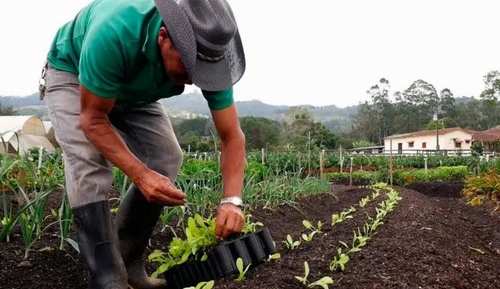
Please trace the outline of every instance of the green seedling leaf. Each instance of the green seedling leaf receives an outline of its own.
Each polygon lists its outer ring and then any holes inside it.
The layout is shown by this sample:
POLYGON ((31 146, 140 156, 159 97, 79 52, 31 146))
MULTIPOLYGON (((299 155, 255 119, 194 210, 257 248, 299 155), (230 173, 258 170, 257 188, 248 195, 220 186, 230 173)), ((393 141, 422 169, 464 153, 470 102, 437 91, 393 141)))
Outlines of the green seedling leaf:
POLYGON ((192 287, 186 287, 183 289, 212 289, 214 286, 214 280, 206 282, 201 282, 196 285, 196 287, 190 286, 192 287))
POLYGON ((303 220, 303 222, 302 222, 304 227, 307 229, 312 229, 313 227, 311 222, 307 220, 303 220))
POLYGON ((307 285, 308 281, 308 277, 310 272, 309 270, 309 266, 307 261, 305 262, 304 263, 304 277, 296 276, 294 277, 299 281, 304 285, 307 285))
POLYGON ((276 254, 269 255, 268 260, 268 261, 275 260, 279 260, 281 258, 281 254, 279 253, 274 253, 276 254))
POLYGON ((329 286, 327 285, 331 285, 335 283, 334 282, 332 278, 327 276, 322 278, 321 279, 314 282, 307 286, 310 288, 315 287, 321 287, 325 289, 329 289, 329 286))
POLYGON ((236 266, 238 270, 239 274, 238 278, 236 278, 236 281, 240 282, 245 280, 245 276, 250 267, 250 263, 245 269, 244 267, 244 263, 242 258, 238 258, 236 261, 236 266))

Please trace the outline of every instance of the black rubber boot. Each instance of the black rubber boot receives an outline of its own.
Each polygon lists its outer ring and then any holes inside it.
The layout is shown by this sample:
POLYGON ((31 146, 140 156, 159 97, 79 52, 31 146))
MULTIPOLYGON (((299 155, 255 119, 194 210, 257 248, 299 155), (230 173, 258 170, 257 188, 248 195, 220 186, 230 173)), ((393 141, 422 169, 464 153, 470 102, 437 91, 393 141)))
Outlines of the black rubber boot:
POLYGON ((142 193, 134 185, 127 193, 126 197, 122 201, 118 211, 117 224, 120 249, 128 275, 128 283, 135 289, 153 289, 166 288, 166 282, 164 279, 152 278, 147 275, 144 264, 144 252, 159 217, 162 211, 163 206, 147 202, 142 193))
POLYGON ((112 225, 110 214, 110 209, 107 201, 101 202, 93 203, 80 207, 74 208, 73 211, 77 228, 78 241, 81 255, 84 259, 88 267, 89 273, 89 289, 128 289, 127 278, 124 264, 118 249, 118 244, 115 230, 112 225))

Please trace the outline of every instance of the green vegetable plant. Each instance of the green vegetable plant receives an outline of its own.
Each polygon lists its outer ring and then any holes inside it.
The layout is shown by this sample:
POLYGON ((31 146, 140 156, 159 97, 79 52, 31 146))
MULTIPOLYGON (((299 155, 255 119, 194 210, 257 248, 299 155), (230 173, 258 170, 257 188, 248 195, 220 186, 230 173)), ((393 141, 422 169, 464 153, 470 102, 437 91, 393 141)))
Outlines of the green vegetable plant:
POLYGON ((200 258, 200 261, 205 261, 208 257, 203 250, 214 245, 217 243, 215 232, 215 220, 212 218, 205 219, 200 215, 196 214, 195 216, 188 219, 187 227, 185 229, 186 240, 176 237, 170 242, 168 253, 158 250, 153 251, 148 257, 149 261, 158 263, 160 265, 152 275, 155 277, 164 272, 177 265, 185 263, 191 256, 200 258))
POLYGON ((243 260, 242 258, 238 258, 236 261, 236 265, 238 272, 238 277, 234 281, 241 282, 245 280, 245 276, 251 265, 250 264, 246 266, 246 269, 244 266, 243 260))
POLYGON ((293 250, 299 247, 301 243, 299 240, 293 240, 290 234, 289 233, 286 237, 286 240, 282 242, 284 243, 286 248, 290 250, 293 250))
POLYGON ((253 222, 252 220, 252 216, 251 214, 247 214, 246 217, 245 225, 242 230, 243 233, 246 234, 251 233, 255 233, 259 227, 263 227, 265 225, 261 222, 253 222))
POLYGON ((268 262, 273 260, 277 260, 281 259, 281 254, 279 253, 274 253, 276 254, 269 255, 268 259, 267 260, 268 262))
POLYGON ((332 278, 328 276, 326 276, 308 285, 309 288, 316 287, 321 287, 324 289, 329 289, 329 285, 335 284, 332 278))
POLYGON ((339 269, 342 271, 344 271, 347 264, 350 260, 350 258, 348 254, 343 252, 342 248, 338 248, 337 251, 337 253, 333 260, 331 262, 329 267, 330 271, 336 271, 339 269))
POLYGON ((202 282, 198 283, 195 287, 187 287, 183 289, 211 289, 213 288, 215 284, 213 280, 211 281, 206 282, 202 282))
POLYGON ((343 222, 348 219, 352 219, 353 218, 352 214, 357 210, 353 207, 350 207, 350 208, 343 211, 342 212, 333 214, 331 218, 331 222, 332 226, 343 222))
MULTIPOLYGON (((358 227, 353 233, 353 238, 351 246, 347 245, 345 242, 339 241, 340 244, 348 250, 344 251, 341 247, 337 249, 337 253, 330 263, 329 269, 332 271, 344 270, 350 259, 351 255, 362 250, 362 249, 375 233, 378 228, 382 225, 385 217, 394 210, 397 204, 401 199, 398 192, 384 184, 377 184, 371 187, 379 193, 383 191, 385 192, 387 198, 379 203, 379 204, 376 208, 376 213, 375 218, 368 216, 368 221, 363 225, 362 229, 358 227)), ((373 194, 371 199, 374 199, 373 194)))
POLYGON ((311 283, 309 283, 308 279, 310 272, 309 266, 308 261, 304 262, 304 276, 295 276, 296 279, 305 286, 309 288, 317 287, 321 287, 325 289, 329 289, 329 285, 332 285, 334 282, 332 278, 327 276, 323 277, 316 281, 311 283))
POLYGON ((303 226, 309 231, 307 232, 302 234, 302 239, 307 242, 308 242, 312 241, 313 237, 317 234, 321 233, 321 232, 323 225, 321 221, 318 221, 317 225, 315 227, 310 221, 306 220, 303 220, 303 226))
POLYGON ((306 285, 310 282, 308 282, 308 278, 310 273, 309 265, 307 261, 305 262, 304 263, 304 276, 295 276, 295 280, 296 279, 304 285, 306 285))
POLYGON ((349 254, 361 251, 361 250, 367 243, 370 239, 370 236, 362 234, 359 228, 353 232, 353 239, 351 249, 349 250, 349 254))
POLYGON ((370 196, 366 196, 368 197, 365 197, 360 200, 358 206, 359 204, 359 207, 363 208, 371 201, 371 197, 370 196))

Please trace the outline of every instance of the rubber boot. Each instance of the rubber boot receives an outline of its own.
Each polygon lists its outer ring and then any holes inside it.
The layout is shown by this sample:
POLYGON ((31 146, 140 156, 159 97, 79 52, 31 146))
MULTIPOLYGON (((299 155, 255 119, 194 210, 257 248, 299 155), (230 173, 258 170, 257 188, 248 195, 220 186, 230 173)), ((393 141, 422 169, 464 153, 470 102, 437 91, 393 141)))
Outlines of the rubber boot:
POLYGON ((127 278, 124 264, 118 249, 118 241, 116 236, 116 232, 112 225, 110 209, 107 201, 101 202, 93 203, 80 207, 74 208, 73 211, 77 228, 77 234, 80 252, 86 263, 89 271, 88 286, 89 289, 128 289, 127 278))
POLYGON ((149 277, 146 272, 144 262, 144 252, 163 207, 161 205, 150 203, 146 200, 141 192, 133 185, 121 203, 118 211, 117 224, 120 249, 128 275, 128 283, 135 289, 157 289, 166 287, 166 281, 163 279, 149 277))

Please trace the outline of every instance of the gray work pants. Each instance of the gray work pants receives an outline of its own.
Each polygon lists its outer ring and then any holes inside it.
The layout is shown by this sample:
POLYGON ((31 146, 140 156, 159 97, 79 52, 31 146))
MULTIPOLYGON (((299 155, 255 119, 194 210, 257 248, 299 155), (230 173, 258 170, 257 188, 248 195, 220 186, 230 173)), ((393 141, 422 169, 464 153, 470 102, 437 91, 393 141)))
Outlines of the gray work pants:
MULTIPOLYGON (((73 74, 49 68, 46 77, 46 92, 45 99, 55 132, 56 138, 63 151, 66 187, 71 207, 73 208, 96 202, 106 200, 112 187, 113 178, 111 165, 87 138, 81 129, 79 118, 81 109, 79 84, 77 76, 73 74)), ((182 162, 182 152, 175 136, 170 120, 165 114, 160 103, 156 102, 138 107, 122 105, 116 105, 108 116, 114 128, 118 131, 133 153, 150 168, 168 177, 174 181, 182 162)))

